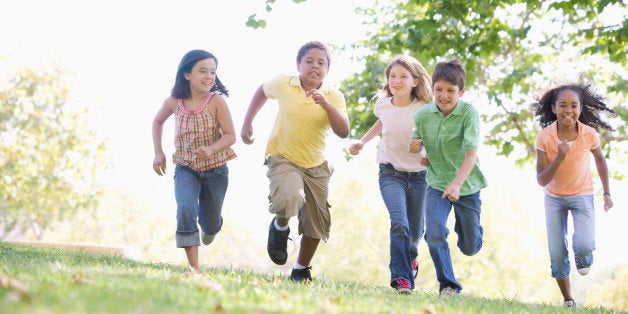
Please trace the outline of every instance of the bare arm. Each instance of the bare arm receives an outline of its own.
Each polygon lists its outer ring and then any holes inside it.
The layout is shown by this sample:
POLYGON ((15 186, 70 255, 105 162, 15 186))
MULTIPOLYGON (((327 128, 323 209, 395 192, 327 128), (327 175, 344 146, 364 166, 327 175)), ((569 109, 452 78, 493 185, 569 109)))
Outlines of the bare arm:
POLYGON ((381 133, 382 129, 382 124, 381 120, 378 119, 361 139, 357 142, 351 144, 349 148, 349 152, 353 155, 357 155, 364 146, 367 143, 371 140, 377 135, 381 133))
POLYGON ((244 143, 249 145, 254 142, 253 131, 252 123, 256 115, 266 102, 268 98, 264 95, 263 86, 260 85, 254 94, 252 98, 244 119, 241 131, 241 137, 244 143))
POLYGON ((594 157, 595 162, 597 171, 602 183, 604 193, 603 198, 604 196, 604 208, 606 212, 613 207, 613 203, 610 192, 609 179, 607 163, 600 145, 596 148, 591 150, 594 157))
POLYGON ((210 105, 214 112, 221 130, 222 135, 218 141, 209 146, 203 146, 198 148, 194 153, 201 158, 207 158, 215 153, 228 148, 235 143, 236 139, 235 132, 229 108, 224 98, 220 95, 216 95, 210 100, 210 105))
POLYGON ((164 102, 162 106, 156 115, 153 121, 152 126, 152 133, 154 148, 154 153, 155 155, 153 163, 153 170, 160 176, 166 173, 166 158, 162 147, 162 143, 163 125, 168 118, 173 114, 177 103, 176 99, 172 97, 168 97, 164 102))
POLYGON ((470 150, 466 150, 464 159, 462 164, 456 175, 452 181, 447 187, 443 193, 442 198, 447 197, 450 201, 454 202, 458 200, 460 196, 460 187, 468 177, 470 173, 473 169, 475 165, 477 158, 477 152, 470 150))
POLYGON ((567 143, 562 140, 558 148, 558 154, 556 158, 550 163, 547 156, 546 152, 537 149, 537 181, 540 186, 544 186, 551 182, 557 171, 560 166, 564 160, 568 151, 569 151, 569 147, 567 143))
POLYGON ((313 89, 305 93, 307 97, 312 97, 315 103, 322 107, 325 111, 327 115, 331 128, 335 134, 341 138, 346 138, 349 134, 349 121, 339 113, 337 109, 333 106, 319 90, 313 89))

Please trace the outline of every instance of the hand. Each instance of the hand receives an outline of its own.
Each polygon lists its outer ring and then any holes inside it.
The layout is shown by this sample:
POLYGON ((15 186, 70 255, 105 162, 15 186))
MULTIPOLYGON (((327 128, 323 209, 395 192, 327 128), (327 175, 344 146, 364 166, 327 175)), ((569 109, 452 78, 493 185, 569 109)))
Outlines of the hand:
POLYGON ((427 167, 429 165, 429 161, 427 157, 428 156, 422 155, 419 161, 420 165, 424 167, 427 167))
POLYGON ((157 174, 161 176, 165 174, 166 172, 166 159, 164 154, 162 153, 158 153, 157 155, 156 153, 153 163, 153 169, 157 174))
POLYGON ((443 193, 442 198, 446 198, 450 200, 451 202, 455 202, 459 199, 460 195, 460 185, 452 182, 447 187, 443 193))
POLYGON ((207 159, 216 152, 214 150, 212 147, 213 146, 202 146, 193 151, 193 154, 195 158, 207 159))
POLYGON ((321 106, 322 107, 327 104, 327 101, 323 93, 316 89, 312 89, 312 90, 306 92, 306 97, 311 97, 315 103, 321 106))
POLYGON ((244 123, 242 127, 241 134, 242 141, 246 144, 249 145, 253 143, 255 139, 253 136, 253 129, 251 124, 244 123))
POLYGON ((353 143, 349 146, 349 153, 354 156, 359 154, 360 150, 363 148, 364 144, 362 141, 358 141, 353 143))
POLYGON ((419 153, 421 150, 422 144, 422 140, 420 139, 412 139, 409 144, 409 151, 412 153, 419 153))
POLYGON ((570 147, 567 143, 566 141, 560 140, 560 142, 558 146, 558 151, 557 158, 561 160, 563 160, 567 157, 566 156, 570 149, 570 147))
POLYGON ((614 204, 613 203, 612 198, 611 200, 611 195, 607 194, 605 195, 604 196, 604 209, 606 212, 611 208, 612 208, 614 204))

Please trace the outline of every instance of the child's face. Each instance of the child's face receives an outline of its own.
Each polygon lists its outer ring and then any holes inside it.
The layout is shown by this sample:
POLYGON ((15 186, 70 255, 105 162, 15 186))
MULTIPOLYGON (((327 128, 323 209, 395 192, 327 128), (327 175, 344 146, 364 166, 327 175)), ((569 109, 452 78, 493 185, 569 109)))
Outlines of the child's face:
POLYGON ((322 83, 329 69, 329 65, 325 51, 317 48, 313 48, 308 50, 297 65, 298 70, 303 87, 314 88, 318 88, 322 83))
POLYGON ((569 127, 575 127, 579 118, 582 108, 580 102, 580 98, 578 93, 572 90, 563 90, 557 94, 556 100, 552 107, 552 111, 557 117, 557 123, 562 126, 569 127))
POLYGON ((196 63, 189 73, 184 73, 185 78, 189 81, 191 91, 194 93, 198 93, 203 94, 208 93, 211 89, 215 82, 216 76, 216 68, 217 68, 215 60, 212 58, 207 58, 209 59, 204 59, 197 62, 196 63))
POLYGON ((410 96, 414 87, 418 86, 418 79, 415 79, 410 72, 403 66, 398 64, 394 64, 390 69, 387 80, 388 86, 393 96, 399 98, 406 98, 410 96))
POLYGON ((433 92, 435 100, 440 111, 446 116, 452 112, 455 108, 459 99, 464 93, 465 89, 460 90, 457 85, 447 81, 443 80, 439 80, 433 83, 433 92))

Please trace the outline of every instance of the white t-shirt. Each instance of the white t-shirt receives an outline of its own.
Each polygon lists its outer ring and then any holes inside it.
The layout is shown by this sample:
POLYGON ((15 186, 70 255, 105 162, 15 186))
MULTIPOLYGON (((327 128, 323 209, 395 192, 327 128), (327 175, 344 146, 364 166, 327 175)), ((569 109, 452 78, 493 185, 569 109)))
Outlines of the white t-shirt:
POLYGON ((416 100, 407 106, 403 107, 399 107, 392 104, 392 97, 380 97, 376 102, 374 109, 374 114, 382 121, 382 138, 377 150, 377 162, 381 164, 390 163, 396 170, 410 172, 418 172, 427 169, 419 164, 420 157, 423 152, 416 154, 410 153, 408 147, 412 137, 414 125, 413 117, 415 112, 426 103, 416 100))

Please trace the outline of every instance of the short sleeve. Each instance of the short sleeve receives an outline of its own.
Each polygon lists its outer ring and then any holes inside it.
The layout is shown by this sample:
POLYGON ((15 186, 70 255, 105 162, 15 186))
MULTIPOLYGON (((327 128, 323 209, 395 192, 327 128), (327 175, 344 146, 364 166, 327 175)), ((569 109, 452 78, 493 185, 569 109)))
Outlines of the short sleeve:
POLYGON ((419 126, 419 120, 421 109, 419 109, 414 113, 413 118, 414 124, 412 134, 412 139, 422 139, 422 137, 419 126))
POLYGON ((280 85, 285 79, 285 75, 279 75, 277 76, 271 80, 263 84, 263 90, 266 97, 270 99, 276 99, 276 97, 277 91, 280 85))
POLYGON ((477 151, 479 146, 479 116, 477 111, 472 105, 468 105, 463 123, 464 126, 464 130, 462 146, 465 150, 473 151, 477 151))

